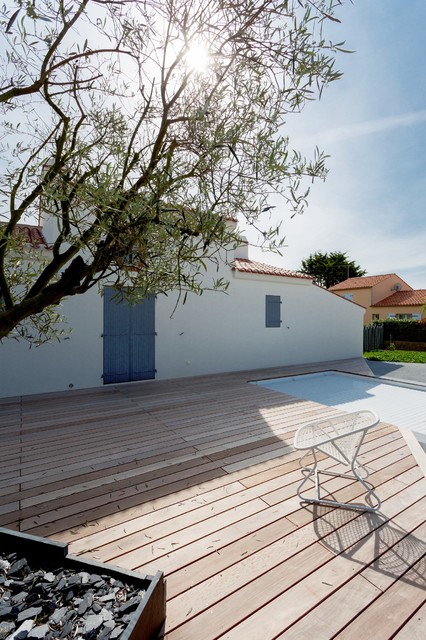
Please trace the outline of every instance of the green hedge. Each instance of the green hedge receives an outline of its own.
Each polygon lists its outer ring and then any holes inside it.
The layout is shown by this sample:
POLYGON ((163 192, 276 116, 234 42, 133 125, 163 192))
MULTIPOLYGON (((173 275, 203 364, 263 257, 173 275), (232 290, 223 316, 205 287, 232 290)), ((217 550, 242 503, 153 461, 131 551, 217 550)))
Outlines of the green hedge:
POLYGON ((420 342, 426 342, 426 320, 417 321, 415 320, 408 320, 387 319, 383 320, 374 321, 372 325, 383 325, 384 331, 384 340, 393 342, 397 341, 420 342))

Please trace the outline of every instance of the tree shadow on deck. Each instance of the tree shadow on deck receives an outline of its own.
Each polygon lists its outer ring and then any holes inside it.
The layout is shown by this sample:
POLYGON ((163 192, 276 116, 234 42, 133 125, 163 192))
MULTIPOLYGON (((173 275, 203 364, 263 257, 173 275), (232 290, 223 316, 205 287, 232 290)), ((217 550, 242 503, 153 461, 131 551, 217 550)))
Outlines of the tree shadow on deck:
POLYGON ((52 394, 43 398, 24 398, 24 413, 8 435, 9 441, 3 444, 9 449, 11 476, 2 480, 3 494, 0 504, 0 525, 38 535, 65 538, 76 528, 86 529, 87 535, 104 518, 104 526, 112 526, 156 509, 157 502, 166 505, 200 495, 214 487, 231 482, 230 473, 241 464, 241 469, 276 458, 282 458, 292 452, 293 433, 300 421, 298 406, 304 401, 253 388, 236 375, 236 387, 225 382, 212 389, 210 380, 201 378, 196 381, 173 381, 152 385, 130 385, 91 394, 87 391, 64 395, 52 394), (294 411, 295 415, 284 432, 278 428, 283 415, 294 411))

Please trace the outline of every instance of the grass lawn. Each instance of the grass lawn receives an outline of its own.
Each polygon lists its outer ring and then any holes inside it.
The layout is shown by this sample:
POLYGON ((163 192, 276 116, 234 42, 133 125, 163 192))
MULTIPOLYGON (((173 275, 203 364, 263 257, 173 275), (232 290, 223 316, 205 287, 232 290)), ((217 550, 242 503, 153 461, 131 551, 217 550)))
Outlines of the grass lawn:
POLYGON ((364 357, 367 359, 377 361, 395 362, 418 363, 422 363, 426 364, 426 351, 419 352, 417 351, 385 350, 380 350, 378 351, 364 352, 364 357))

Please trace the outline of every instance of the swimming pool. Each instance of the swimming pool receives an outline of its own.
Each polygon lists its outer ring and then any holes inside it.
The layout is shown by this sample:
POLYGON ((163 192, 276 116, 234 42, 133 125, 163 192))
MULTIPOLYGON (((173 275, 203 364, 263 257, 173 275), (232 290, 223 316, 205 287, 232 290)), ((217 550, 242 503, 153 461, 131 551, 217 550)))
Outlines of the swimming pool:
POLYGON ((303 399, 338 408, 346 412, 369 409, 377 413, 381 420, 398 426, 413 431, 424 448, 426 444, 426 387, 419 386, 359 375, 328 371, 318 373, 306 374, 282 378, 256 381, 253 384, 303 399))

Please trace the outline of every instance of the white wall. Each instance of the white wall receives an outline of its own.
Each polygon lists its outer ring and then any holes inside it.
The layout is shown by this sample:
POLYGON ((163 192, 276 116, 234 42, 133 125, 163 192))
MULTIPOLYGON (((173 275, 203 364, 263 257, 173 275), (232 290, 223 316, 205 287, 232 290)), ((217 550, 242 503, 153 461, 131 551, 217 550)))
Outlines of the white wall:
MULTIPOLYGON (((227 270, 226 277, 231 278, 228 294, 205 291, 202 296, 189 295, 185 305, 180 304, 172 315, 176 300, 174 295, 158 296, 156 303, 156 378, 160 379, 335 359, 358 357, 362 355, 362 321, 364 309, 314 285, 309 280, 239 273, 227 270), (280 328, 265 328, 265 295, 280 295, 282 300, 282 323, 280 328)), ((9 339, 0 344, 0 397, 102 386, 103 358, 103 301, 95 290, 80 296, 75 296, 64 303, 63 311, 74 330, 69 339, 29 349, 26 343, 19 343, 9 339)))
POLYGON ((9 338, 0 343, 0 397, 30 394, 98 386, 102 383, 103 354, 102 331, 103 324, 102 299, 95 290, 64 301, 61 311, 67 318, 73 330, 69 338, 60 342, 56 341, 36 347, 29 348, 28 343, 15 341, 9 338))
POLYGON ((363 309, 302 279, 255 275, 233 272, 228 296, 207 291, 201 298, 189 296, 186 304, 177 308, 171 319, 175 298, 157 299, 157 319, 156 366, 158 379, 227 371, 248 369, 362 356, 362 327, 363 309), (265 295, 280 295, 282 300, 282 323, 280 328, 265 328, 265 295))

